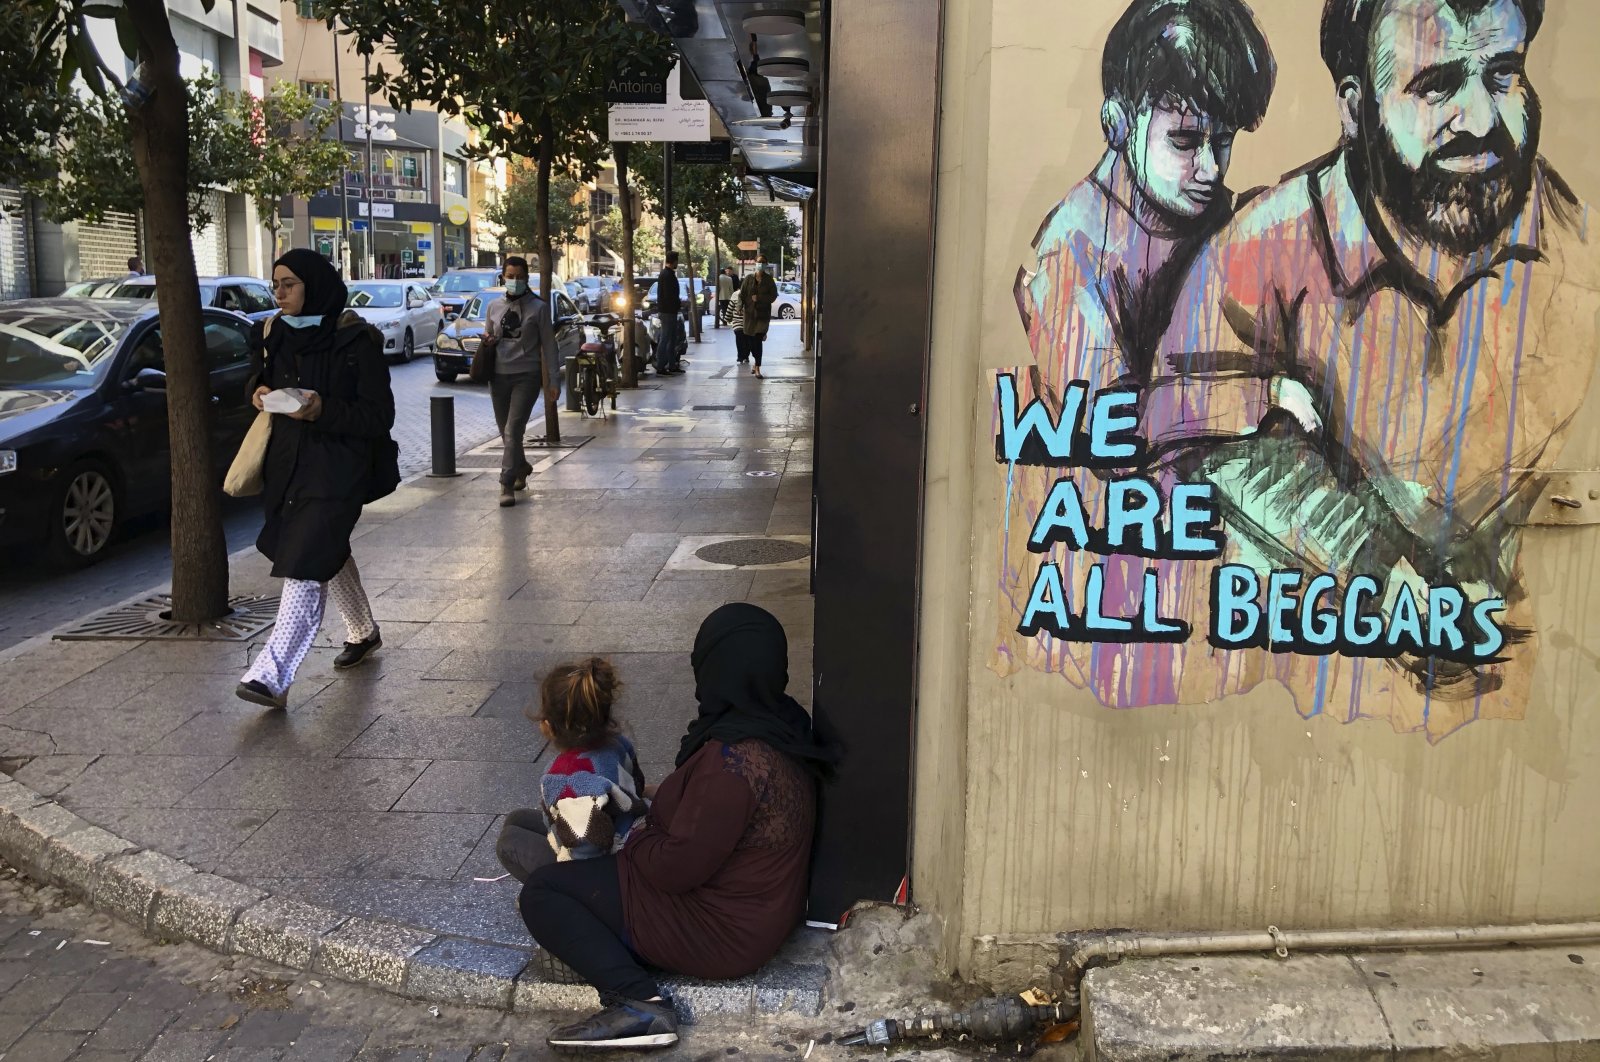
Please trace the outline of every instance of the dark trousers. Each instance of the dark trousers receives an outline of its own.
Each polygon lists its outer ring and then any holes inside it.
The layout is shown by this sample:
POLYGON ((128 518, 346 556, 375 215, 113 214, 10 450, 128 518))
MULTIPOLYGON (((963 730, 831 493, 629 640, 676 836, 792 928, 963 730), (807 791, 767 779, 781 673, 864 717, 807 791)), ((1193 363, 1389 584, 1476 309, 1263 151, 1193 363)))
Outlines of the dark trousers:
POLYGON ((525 883, 534 871, 555 861, 555 854, 548 840, 548 825, 542 812, 537 809, 518 809, 509 813, 497 839, 496 854, 501 865, 519 881, 525 883))
POLYGON ((660 330, 655 355, 655 363, 658 371, 669 371, 677 368, 682 349, 679 314, 670 312, 661 312, 659 319, 660 330))
POLYGON ((526 926, 536 942, 598 989, 603 1005, 622 1000, 649 1000, 659 995, 659 986, 628 945, 616 856, 598 858, 550 863, 531 872, 519 896, 519 908, 526 926))
POLYGON ((759 368, 762 363, 762 359, 764 336, 757 336, 748 335, 742 331, 736 331, 736 347, 738 364, 743 364, 749 359, 753 358, 755 366, 759 368))

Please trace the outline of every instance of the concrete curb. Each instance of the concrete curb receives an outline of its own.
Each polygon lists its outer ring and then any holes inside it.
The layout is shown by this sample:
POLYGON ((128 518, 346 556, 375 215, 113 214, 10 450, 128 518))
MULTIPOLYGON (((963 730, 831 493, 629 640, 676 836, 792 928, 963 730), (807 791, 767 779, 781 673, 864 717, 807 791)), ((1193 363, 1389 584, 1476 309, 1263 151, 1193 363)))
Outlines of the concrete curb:
MULTIPOLYGON (((426 1002, 484 1007, 520 1013, 594 1009, 599 1002, 592 987, 545 982, 532 968, 533 951, 434 933, 411 926, 368 919, 286 897, 275 897, 133 843, 92 824, 16 780, 0 775, 0 859, 44 882, 58 886, 158 939, 187 940, 222 954, 242 954, 426 1002)), ((662 982, 685 1025, 708 1017, 729 1018, 791 1014, 813 1017, 822 1012, 827 972, 821 964, 774 963, 750 978, 718 983, 679 979, 662 982)))

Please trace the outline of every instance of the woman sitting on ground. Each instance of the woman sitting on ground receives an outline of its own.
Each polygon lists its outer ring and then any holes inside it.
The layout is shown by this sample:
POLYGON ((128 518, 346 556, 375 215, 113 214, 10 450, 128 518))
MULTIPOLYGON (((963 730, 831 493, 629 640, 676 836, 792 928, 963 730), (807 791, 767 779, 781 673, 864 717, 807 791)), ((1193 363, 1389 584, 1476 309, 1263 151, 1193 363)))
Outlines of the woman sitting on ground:
POLYGON ((813 738, 808 713, 787 694, 787 640, 778 620, 757 606, 741 603, 720 607, 703 622, 692 653, 699 713, 680 745, 676 770, 661 783, 647 816, 636 824, 619 854, 544 866, 530 874, 518 900, 524 920, 538 945, 598 988, 604 1009, 587 1019, 555 1029, 547 1040, 553 1047, 634 1049, 671 1046, 678 1041, 675 1011, 644 964, 701 979, 729 979, 751 974, 772 958, 803 916, 819 778, 830 771, 835 755, 813 738))

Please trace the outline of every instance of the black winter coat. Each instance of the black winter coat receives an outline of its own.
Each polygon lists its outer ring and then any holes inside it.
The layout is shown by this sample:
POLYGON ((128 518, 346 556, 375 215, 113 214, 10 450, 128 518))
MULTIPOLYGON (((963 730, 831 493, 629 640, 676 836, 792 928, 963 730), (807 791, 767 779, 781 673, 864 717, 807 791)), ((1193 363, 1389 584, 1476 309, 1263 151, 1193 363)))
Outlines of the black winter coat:
MULTIPOLYGON (((346 311, 333 337, 331 349, 281 356, 266 353, 259 324, 252 344, 255 375, 250 387, 302 387, 316 392, 322 399, 322 412, 314 422, 274 414, 263 472, 265 521, 257 546, 274 564, 274 576, 323 582, 335 576, 350 554, 349 539, 371 486, 375 449, 387 439, 394 420, 394 402, 379 333, 355 314, 346 311)), ((278 321, 273 329, 288 327, 278 321)))

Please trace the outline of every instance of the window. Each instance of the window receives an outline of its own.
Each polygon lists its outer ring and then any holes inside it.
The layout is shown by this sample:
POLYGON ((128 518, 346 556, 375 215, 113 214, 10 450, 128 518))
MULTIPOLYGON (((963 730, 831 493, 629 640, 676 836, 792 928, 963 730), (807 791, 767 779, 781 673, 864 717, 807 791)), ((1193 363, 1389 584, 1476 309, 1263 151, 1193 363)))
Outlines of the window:
POLYGON ((208 365, 212 371, 234 368, 247 364, 249 358, 249 329, 245 322, 209 320, 205 322, 204 332, 208 365))
POLYGON ((245 284, 240 287, 244 295, 245 307, 243 312, 247 314, 272 311, 276 309, 276 303, 269 289, 263 285, 257 284, 245 284))
POLYGON ((443 160, 443 185, 445 190, 458 194, 465 194, 464 173, 464 167, 460 161, 448 157, 443 160))
POLYGON ((596 190, 590 193, 590 207, 592 214, 598 217, 605 217, 616 202, 616 196, 608 191, 596 190))
POLYGON ((297 0, 297 13, 300 18, 321 21, 326 19, 326 12, 320 0, 297 0))
POLYGON ((298 86, 315 100, 330 101, 334 100, 334 87, 332 82, 315 80, 300 80, 298 86))

